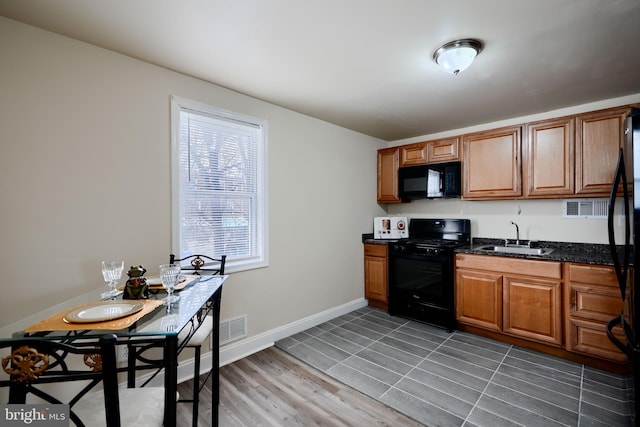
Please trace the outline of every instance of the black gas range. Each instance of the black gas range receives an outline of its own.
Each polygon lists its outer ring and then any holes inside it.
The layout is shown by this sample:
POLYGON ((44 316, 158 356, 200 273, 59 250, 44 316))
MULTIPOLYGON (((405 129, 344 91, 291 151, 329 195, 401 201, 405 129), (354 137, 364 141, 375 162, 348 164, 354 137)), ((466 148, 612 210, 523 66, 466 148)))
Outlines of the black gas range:
POLYGON ((409 221, 409 238, 396 241, 389 244, 389 314, 409 318, 451 330, 456 328, 454 300, 454 249, 471 243, 470 221, 466 219, 424 219, 416 218, 409 221))

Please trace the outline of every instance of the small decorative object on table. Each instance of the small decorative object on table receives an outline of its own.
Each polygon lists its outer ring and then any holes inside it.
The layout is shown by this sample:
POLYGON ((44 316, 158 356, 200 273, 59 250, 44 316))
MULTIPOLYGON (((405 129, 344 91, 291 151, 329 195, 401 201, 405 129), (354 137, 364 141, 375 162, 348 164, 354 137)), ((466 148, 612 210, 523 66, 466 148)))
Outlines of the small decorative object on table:
POLYGON ((129 278, 126 283, 124 292, 123 299, 149 299, 149 289, 147 281, 144 275, 146 273, 146 269, 141 265, 139 266, 131 266, 127 274, 129 278))

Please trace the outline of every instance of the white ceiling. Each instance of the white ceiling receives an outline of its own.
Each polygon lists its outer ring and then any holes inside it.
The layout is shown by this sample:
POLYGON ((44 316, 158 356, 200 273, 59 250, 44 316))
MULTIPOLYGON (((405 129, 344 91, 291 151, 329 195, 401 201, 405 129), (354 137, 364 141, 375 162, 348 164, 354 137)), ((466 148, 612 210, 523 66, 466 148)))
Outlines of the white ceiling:
POLYGON ((191 0, 0 0, 0 15, 55 32, 211 82, 263 100, 385 140, 396 140, 536 113, 640 92, 640 0, 191 0), (486 46, 469 69, 455 76, 439 70, 431 56, 440 45, 458 38, 479 38, 486 46))

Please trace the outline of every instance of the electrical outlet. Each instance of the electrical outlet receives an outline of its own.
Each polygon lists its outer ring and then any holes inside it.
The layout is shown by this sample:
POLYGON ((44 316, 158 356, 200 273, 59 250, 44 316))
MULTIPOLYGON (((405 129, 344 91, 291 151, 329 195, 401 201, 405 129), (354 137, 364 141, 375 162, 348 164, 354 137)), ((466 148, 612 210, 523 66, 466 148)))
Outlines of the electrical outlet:
POLYGON ((120 345, 118 346, 117 357, 117 362, 122 363, 127 362, 128 356, 128 350, 129 350, 127 345, 120 345))

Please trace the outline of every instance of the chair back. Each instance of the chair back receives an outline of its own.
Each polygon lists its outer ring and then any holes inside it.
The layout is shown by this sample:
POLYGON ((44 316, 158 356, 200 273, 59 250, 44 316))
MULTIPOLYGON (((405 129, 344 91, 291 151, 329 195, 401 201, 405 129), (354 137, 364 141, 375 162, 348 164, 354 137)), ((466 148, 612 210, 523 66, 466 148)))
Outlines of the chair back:
POLYGON ((74 412, 74 406, 79 400, 100 383, 103 387, 106 422, 107 426, 120 426, 120 415, 115 344, 116 340, 115 335, 106 335, 97 340, 70 338, 64 342, 48 340, 43 338, 25 338, 17 340, 0 340, 0 352, 2 356, 2 371, 0 371, 0 387, 9 387, 9 404, 38 403, 38 399, 28 398, 30 394, 52 404, 68 404, 70 408, 70 417, 76 426, 86 426, 74 412), (69 393, 70 383, 82 381, 69 393))
POLYGON ((224 275, 225 273, 226 255, 222 255, 218 258, 211 257, 206 255, 201 255, 197 254, 186 256, 182 258, 177 258, 174 254, 170 254, 170 264, 177 263, 181 264, 183 270, 191 271, 197 275, 217 275, 215 274, 224 275))

